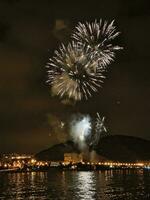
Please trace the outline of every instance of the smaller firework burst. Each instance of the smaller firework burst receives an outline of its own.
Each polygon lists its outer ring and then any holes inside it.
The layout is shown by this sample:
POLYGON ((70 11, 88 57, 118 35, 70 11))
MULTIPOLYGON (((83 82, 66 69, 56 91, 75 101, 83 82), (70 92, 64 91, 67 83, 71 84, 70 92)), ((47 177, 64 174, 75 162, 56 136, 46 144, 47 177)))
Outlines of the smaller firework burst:
POLYGON ((76 40, 80 45, 82 45, 86 46, 86 47, 92 56, 94 56, 94 59, 98 59, 99 65, 105 67, 107 66, 114 60, 116 51, 122 49, 122 47, 117 46, 119 45, 114 45, 113 46, 112 41, 121 33, 116 31, 116 27, 114 25, 114 20, 110 23, 109 23, 106 21, 102 21, 102 19, 98 22, 95 20, 95 22, 89 23, 88 22, 84 23, 80 23, 77 25, 75 30, 72 36, 72 38, 76 40))
POLYGON ((47 63, 48 73, 48 80, 47 82, 51 85, 53 94, 56 95, 60 96, 60 98, 67 98, 72 99, 76 101, 78 101, 82 99, 87 99, 92 96, 92 92, 97 92, 99 87, 100 87, 103 82, 104 76, 104 71, 105 71, 103 67, 98 67, 98 60, 94 59, 94 56, 92 59, 92 55, 89 55, 88 50, 88 49, 83 46, 79 46, 79 44, 74 42, 71 42, 66 48, 63 44, 58 51, 55 51, 53 59, 52 60, 51 58, 49 63, 47 63))
POLYGON ((103 117, 101 118, 99 113, 97 113, 97 117, 95 123, 95 130, 94 130, 90 140, 91 140, 90 143, 91 146, 96 146, 100 140, 102 138, 108 135, 108 134, 107 130, 104 124, 105 120, 105 117, 103 117))

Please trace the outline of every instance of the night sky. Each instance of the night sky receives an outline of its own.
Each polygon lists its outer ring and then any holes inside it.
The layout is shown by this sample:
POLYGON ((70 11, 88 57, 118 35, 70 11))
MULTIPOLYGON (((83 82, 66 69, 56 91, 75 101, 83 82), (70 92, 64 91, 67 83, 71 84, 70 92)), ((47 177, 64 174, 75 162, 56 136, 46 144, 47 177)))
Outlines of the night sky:
POLYGON ((97 111, 106 117, 106 124, 111 134, 120 134, 138 136, 146 139, 150 139, 150 77, 150 62, 149 58, 150 40, 150 9, 149 0, 107 0, 79 1, 35 0, 0 0, 0 99, 0 152, 9 152, 13 151, 20 152, 34 152, 47 148, 53 144, 66 140, 66 134, 59 131, 53 130, 53 126, 57 126, 57 121, 62 120, 66 120, 71 115, 78 112, 89 114, 93 117, 97 111), (118 53, 115 62, 111 64, 110 69, 107 73, 107 77, 102 89, 89 100, 78 103, 75 106, 62 104, 60 100, 56 97, 51 97, 50 89, 45 83, 47 74, 46 73, 45 65, 49 57, 53 56, 53 51, 57 48, 61 42, 66 43, 70 41, 70 34, 76 24, 80 21, 90 21, 101 18, 112 21, 114 18, 117 28, 121 33, 117 41, 120 46, 124 46, 124 50, 118 53))

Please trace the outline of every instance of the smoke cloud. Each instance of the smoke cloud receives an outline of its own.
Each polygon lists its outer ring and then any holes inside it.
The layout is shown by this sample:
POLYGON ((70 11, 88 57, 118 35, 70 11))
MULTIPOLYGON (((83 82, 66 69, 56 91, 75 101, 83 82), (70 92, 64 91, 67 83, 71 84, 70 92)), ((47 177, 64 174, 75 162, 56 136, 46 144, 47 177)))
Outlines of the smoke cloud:
POLYGON ((87 147, 88 147, 86 142, 87 138, 91 135, 92 126, 91 123, 91 119, 89 115, 85 115, 85 116, 80 114, 80 115, 73 116, 73 117, 70 123, 70 133, 71 137, 76 144, 78 145, 81 150, 87 149, 87 147))

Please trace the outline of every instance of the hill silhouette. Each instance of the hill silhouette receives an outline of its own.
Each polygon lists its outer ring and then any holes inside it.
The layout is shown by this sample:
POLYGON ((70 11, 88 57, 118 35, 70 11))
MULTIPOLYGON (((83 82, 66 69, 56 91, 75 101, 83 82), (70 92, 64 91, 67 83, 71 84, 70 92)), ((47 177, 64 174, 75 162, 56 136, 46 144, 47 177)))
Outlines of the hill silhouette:
MULTIPOLYGON (((145 161, 150 160, 150 141, 148 140, 143 139, 135 137, 122 135, 111 135, 101 139, 96 147, 92 148, 90 148, 90 151, 95 150, 97 154, 104 157, 109 160, 124 162, 130 162, 145 161)), ((73 152, 80 153, 80 151, 76 145, 71 141, 66 141, 68 142, 64 143, 57 144, 51 147, 36 154, 35 157, 38 160, 45 160, 62 161, 64 158, 64 153, 71 153, 73 152)))

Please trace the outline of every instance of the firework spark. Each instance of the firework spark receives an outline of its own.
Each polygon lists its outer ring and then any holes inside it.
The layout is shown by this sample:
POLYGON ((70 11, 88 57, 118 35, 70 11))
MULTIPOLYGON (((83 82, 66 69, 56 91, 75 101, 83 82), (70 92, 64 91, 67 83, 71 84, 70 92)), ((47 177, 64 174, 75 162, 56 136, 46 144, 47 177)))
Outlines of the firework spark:
POLYGON ((114 25, 114 20, 110 23, 109 23, 106 21, 102 21, 102 19, 98 22, 95 20, 95 22, 91 23, 86 22, 85 24, 81 23, 78 24, 72 36, 72 38, 76 40, 80 45, 84 45, 89 50, 91 55, 94 56, 95 59, 98 59, 99 65, 105 67, 111 63, 114 60, 116 51, 121 49, 123 48, 116 45, 114 45, 113 46, 112 41, 121 33, 116 31, 116 27, 114 25))
POLYGON ((48 71, 48 80, 47 82, 51 85, 53 94, 56 95, 60 96, 60 98, 67 98, 72 99, 76 101, 78 101, 82 99, 87 99, 92 96, 92 92, 97 92, 99 87, 101 87, 102 82, 105 77, 103 73, 105 72, 104 68, 98 66, 98 60, 96 59, 91 55, 89 55, 88 50, 82 46, 79 47, 78 43, 72 42, 66 48, 63 44, 58 51, 55 51, 53 59, 50 59, 50 61, 47 65, 48 71))

